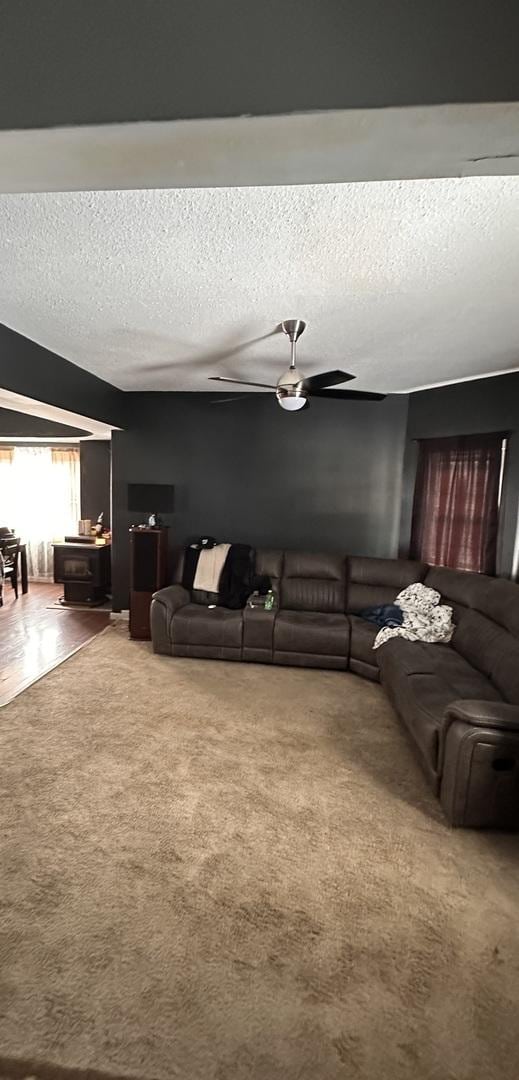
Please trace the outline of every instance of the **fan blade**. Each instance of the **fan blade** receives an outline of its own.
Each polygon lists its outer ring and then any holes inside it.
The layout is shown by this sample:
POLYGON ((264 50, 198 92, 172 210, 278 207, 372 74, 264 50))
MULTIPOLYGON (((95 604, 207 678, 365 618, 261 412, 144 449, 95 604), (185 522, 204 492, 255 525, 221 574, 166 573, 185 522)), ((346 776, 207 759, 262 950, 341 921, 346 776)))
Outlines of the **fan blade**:
POLYGON ((367 400, 374 401, 383 400, 386 396, 385 394, 357 391, 332 390, 324 389, 320 390, 310 391, 310 396, 341 400, 367 400))
POLYGON ((311 391, 315 389, 325 388, 353 380, 357 376, 338 370, 325 372, 303 379, 303 385, 304 389, 311 391))
POLYGON ((216 398, 209 403, 212 405, 217 405, 241 402, 242 401, 251 401, 251 395, 240 394, 236 393, 231 397, 220 397, 216 398))
POLYGON ((208 378, 212 381, 217 381, 236 384, 246 386, 253 386, 265 388, 274 390, 276 389, 275 385, 270 384, 266 384, 254 382, 249 382, 232 378, 217 376, 208 378))

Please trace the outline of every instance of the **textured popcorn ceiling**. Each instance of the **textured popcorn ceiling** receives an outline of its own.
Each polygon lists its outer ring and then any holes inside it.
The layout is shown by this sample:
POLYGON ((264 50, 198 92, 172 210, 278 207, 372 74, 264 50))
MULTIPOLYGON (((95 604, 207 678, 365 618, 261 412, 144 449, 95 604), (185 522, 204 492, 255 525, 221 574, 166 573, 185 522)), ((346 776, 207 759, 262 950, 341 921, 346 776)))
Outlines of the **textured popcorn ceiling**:
POLYGON ((287 366, 287 340, 274 329, 283 318, 303 317, 309 324, 300 344, 299 365, 305 373, 340 366, 358 375, 355 388, 398 391, 519 368, 519 179, 512 176, 317 185, 4 195, 0 197, 0 321, 125 390, 215 390, 206 377, 218 374, 273 383, 287 366))

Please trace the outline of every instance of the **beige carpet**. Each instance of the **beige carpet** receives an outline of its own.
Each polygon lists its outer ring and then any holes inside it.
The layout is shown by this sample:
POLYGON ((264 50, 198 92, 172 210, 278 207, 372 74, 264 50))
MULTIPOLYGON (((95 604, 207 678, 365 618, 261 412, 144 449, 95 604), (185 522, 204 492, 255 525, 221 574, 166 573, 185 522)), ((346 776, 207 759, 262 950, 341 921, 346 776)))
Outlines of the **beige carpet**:
POLYGON ((0 1074, 62 1080, 123 1077, 146 1080, 515 1080, 519 1074, 519 841, 516 837, 449 830, 426 786, 381 688, 347 674, 154 657, 148 645, 130 642, 121 628, 111 628, 0 712, 1 821, 0 946, 0 1074))

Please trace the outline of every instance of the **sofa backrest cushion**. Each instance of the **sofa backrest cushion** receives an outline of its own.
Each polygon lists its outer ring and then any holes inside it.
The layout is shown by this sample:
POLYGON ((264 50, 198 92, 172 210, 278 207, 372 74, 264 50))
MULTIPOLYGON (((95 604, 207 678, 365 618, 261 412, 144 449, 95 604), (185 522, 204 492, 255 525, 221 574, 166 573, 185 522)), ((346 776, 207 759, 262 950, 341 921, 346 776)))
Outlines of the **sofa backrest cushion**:
POLYGON ((324 553, 306 553, 287 551, 285 555, 281 588, 281 607, 285 609, 324 612, 345 612, 345 583, 346 561, 344 556, 324 553))
POLYGON ((283 571, 284 555, 284 551, 277 549, 258 549, 255 554, 254 573, 258 576, 266 575, 270 578, 273 590, 279 594, 280 584, 283 571))
POLYGON ((170 556, 170 579, 172 584, 182 584, 182 579, 184 566, 185 552, 185 547, 175 546, 172 550, 170 556))
POLYGON ((445 603, 452 605, 455 610, 459 607, 462 612, 466 608, 477 607, 479 599, 487 589, 487 583, 491 580, 487 576, 465 571, 461 571, 439 566, 430 566, 425 579, 426 585, 439 591, 445 603))
POLYGON ((430 569, 426 579, 426 584, 441 591, 443 601, 457 608, 457 625, 452 641, 453 647, 472 665, 488 677, 506 701, 519 705, 519 586, 507 580, 445 568, 436 567, 430 569))
POLYGON ((474 608, 498 623, 519 639, 519 585, 504 579, 441 567, 431 567, 428 572, 425 583, 441 592, 447 603, 451 602, 467 607, 474 608))
POLYGON ((356 614, 370 607, 393 603, 397 594, 407 586, 416 582, 422 582, 428 569, 427 564, 413 560, 384 559, 373 557, 351 556, 348 560, 348 580, 346 611, 356 614))
POLYGON ((489 618, 502 626, 519 641, 519 585, 503 578, 487 578, 488 584, 486 590, 481 595, 477 604, 478 609, 489 618))
POLYGON ((475 609, 469 609, 461 615, 452 639, 452 646, 474 667, 488 677, 505 700, 513 704, 519 704, 519 640, 497 623, 483 615, 475 609))

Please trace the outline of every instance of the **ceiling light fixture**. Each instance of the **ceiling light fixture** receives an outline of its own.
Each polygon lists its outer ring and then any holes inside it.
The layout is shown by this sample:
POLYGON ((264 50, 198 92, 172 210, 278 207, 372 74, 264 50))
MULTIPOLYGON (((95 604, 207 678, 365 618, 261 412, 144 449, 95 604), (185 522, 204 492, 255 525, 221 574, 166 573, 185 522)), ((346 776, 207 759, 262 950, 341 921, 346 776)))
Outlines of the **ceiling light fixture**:
POLYGON ((300 319, 286 320, 281 324, 284 332, 289 338, 291 346, 291 357, 289 369, 279 378, 276 389, 276 396, 279 405, 286 411, 297 411, 309 404, 308 397, 303 385, 303 377, 296 367, 296 341, 306 328, 306 323, 300 319))
POLYGON ((286 385, 277 387, 276 394, 278 403, 285 411, 297 411, 305 407, 308 403, 308 397, 304 390, 295 386, 291 387, 286 385))
MULTIPOLYGON (((211 380, 240 386, 274 390, 278 404, 286 411, 294 412, 309 408, 311 397, 319 397, 339 400, 374 401, 382 400, 386 395, 372 392, 337 390, 336 385, 353 380, 356 376, 340 370, 325 371, 309 377, 304 377, 296 366, 296 342, 305 329, 306 323, 301 319, 291 319, 281 322, 281 328, 291 342, 291 359, 289 368, 280 378, 276 384, 249 381, 228 376, 210 376, 211 380)), ((212 404, 226 404, 234 399, 224 398, 212 402, 212 404)), ((241 401, 237 396, 234 400, 241 401)))

